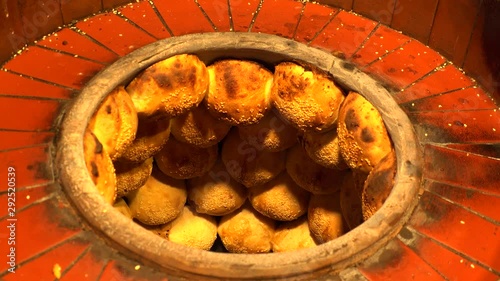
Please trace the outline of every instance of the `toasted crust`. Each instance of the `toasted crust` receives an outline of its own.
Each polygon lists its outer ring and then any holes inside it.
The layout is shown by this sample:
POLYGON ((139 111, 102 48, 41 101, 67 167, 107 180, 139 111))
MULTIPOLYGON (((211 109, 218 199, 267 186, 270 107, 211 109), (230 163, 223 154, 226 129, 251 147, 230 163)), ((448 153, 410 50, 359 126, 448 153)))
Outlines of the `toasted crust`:
POLYGON ((193 206, 197 212, 217 216, 222 216, 230 213, 241 207, 247 198, 247 188, 233 179, 226 170, 222 162, 219 159, 209 172, 202 176, 191 179, 187 181, 188 189, 188 198, 191 206, 193 206))
POLYGON ((119 158, 135 138, 138 126, 138 120, 137 113, 130 97, 123 87, 119 86, 108 95, 103 101, 98 109, 94 114, 89 123, 89 128, 95 135, 103 145, 105 149, 113 160, 119 158))
POLYGON ((316 163, 310 158, 302 147, 298 144, 288 150, 286 162, 286 169, 291 178, 301 187, 314 194, 330 194, 338 191, 347 172, 335 169, 328 169, 316 163))
POLYGON ((209 66, 208 69, 210 80, 209 92, 206 96, 205 100, 209 110, 212 115, 233 125, 253 124, 258 122, 270 108, 270 93, 272 85, 273 77, 272 73, 262 66, 254 62, 237 60, 221 60, 209 66))
POLYGON ((287 122, 280 116, 276 115, 273 111, 269 111, 259 122, 255 124, 244 126, 239 126, 238 129, 239 134, 242 140, 246 141, 251 145, 259 149, 276 152, 288 149, 297 142, 298 131, 287 122))
POLYGON ((277 227, 274 236, 272 240, 272 248, 273 252, 285 252, 314 247, 317 245, 312 236, 308 224, 307 218, 308 217, 304 216, 296 220, 287 222, 286 222, 277 227))
POLYGON ((163 116, 171 118, 187 112, 192 108, 196 106, 203 100, 208 89, 209 79, 207 70, 205 65, 196 55, 183 54, 177 55, 156 63, 145 70, 140 74, 127 86, 126 90, 130 95, 137 111, 140 117, 163 116))
POLYGON ((340 204, 340 192, 335 192, 337 193, 326 195, 312 195, 309 202, 308 211, 308 222, 311 233, 317 242, 321 243, 325 243, 343 235, 347 226, 345 225, 340 204))
POLYGON ((196 213, 192 207, 185 205, 180 215, 170 223, 168 235, 168 240, 172 242, 194 248, 205 250, 209 250, 214 243, 217 237, 217 222, 214 217, 208 216, 210 215, 196 213))
POLYGON ((276 65, 274 76, 274 82, 271 95, 272 103, 285 118, 302 131, 308 130, 323 131, 331 129, 334 125, 337 119, 339 107, 344 98, 342 92, 328 76, 316 70, 307 70, 303 66, 290 62, 284 62, 276 65))
POLYGON ((253 187, 249 189, 249 200, 255 210, 272 219, 282 221, 289 221, 294 220, 306 213, 310 194, 295 183, 285 171, 277 177, 269 182, 262 185, 253 187))
POLYGON ((349 168, 343 159, 341 153, 340 154, 339 140, 336 129, 321 133, 313 132, 307 132, 303 134, 303 144, 306 151, 309 157, 318 164, 322 166, 331 169, 345 170, 349 168))
POLYGON ((377 109, 362 96, 351 91, 340 108, 338 131, 340 151, 345 161, 350 168, 368 173, 390 152, 392 148, 392 144, 382 119, 377 109))
POLYGON ((163 148, 154 158, 158 167, 162 172, 170 177, 177 179, 187 179, 201 176, 210 170, 217 160, 218 153, 218 149, 217 145, 206 148, 195 147, 188 144, 177 141, 175 138, 170 138, 169 140, 163 148))
POLYGON ((144 224, 151 225, 159 225, 168 223, 178 216, 182 210, 187 198, 187 193, 184 181, 168 177, 154 167, 152 174, 144 185, 138 189, 131 192, 127 195, 130 209, 133 217, 144 224))
POLYGON ((229 252, 236 253, 266 253, 271 251, 271 241, 274 235, 275 223, 272 219, 264 216, 253 209, 249 203, 246 203, 238 210, 221 218, 218 228, 218 233, 225 247, 229 252))
POLYGON ((201 104, 188 112, 171 120, 171 133, 179 141, 200 147, 207 147, 215 145, 225 137, 231 128, 231 125, 221 122, 209 114, 205 104, 201 104))
POLYGON ((367 173, 357 172, 351 172, 346 176, 343 184, 340 191, 340 203, 343 215, 349 229, 353 229, 359 225, 363 222, 362 205, 362 191, 364 183, 367 177, 367 173))
POLYGON ((91 131, 87 129, 84 138, 84 157, 87 168, 91 178, 96 187, 97 191, 102 195, 104 200, 109 204, 113 204, 116 198, 116 177, 115 172, 111 158, 97 138, 91 131))
POLYGON ((136 138, 133 142, 117 161, 120 162, 128 162, 141 163, 152 157, 161 150, 169 139, 170 133, 170 120, 167 118, 152 119, 146 118, 141 118, 139 121, 139 126, 136 138))
POLYGON ((263 184, 271 180, 278 175, 284 170, 286 153, 284 151, 278 152, 270 152, 257 149, 241 139, 236 129, 232 129, 224 141, 222 148, 221 157, 224 164, 229 174, 237 181, 250 188, 251 187, 263 184))
POLYGON ((369 219, 383 204, 393 189, 397 166, 396 159, 396 155, 394 151, 392 151, 378 163, 370 173, 364 185, 362 195, 362 208, 364 221, 365 220, 369 219))
POLYGON ((116 170, 117 190, 117 198, 122 197, 126 195, 130 192, 139 188, 144 185, 151 174, 153 166, 153 158, 150 158, 145 161, 141 163, 121 162, 115 162, 114 166, 116 170))

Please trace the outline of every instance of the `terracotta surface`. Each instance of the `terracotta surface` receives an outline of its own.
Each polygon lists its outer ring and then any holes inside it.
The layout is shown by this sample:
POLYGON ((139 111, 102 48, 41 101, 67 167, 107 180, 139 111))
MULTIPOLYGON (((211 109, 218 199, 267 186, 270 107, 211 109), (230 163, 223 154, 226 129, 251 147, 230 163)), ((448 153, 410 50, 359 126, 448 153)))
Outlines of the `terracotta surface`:
MULTIPOLYGON (((495 84, 477 84, 489 79, 472 80, 435 51, 421 43, 391 29, 358 15, 317 4, 295 2, 287 0, 265 1, 260 9, 258 1, 229 1, 201 1, 183 0, 183 5, 172 5, 167 1, 156 1, 155 8, 148 2, 135 3, 119 9, 120 15, 111 12, 78 22, 75 28, 65 28, 33 45, 5 64, 0 72, 0 139, 0 177, 6 179, 8 166, 16 169, 16 263, 20 266, 13 275, 8 273, 5 253, 0 260, 0 280, 55 280, 54 268, 61 267, 62 280, 166 280, 166 275, 136 260, 129 259, 107 244, 80 220, 57 183, 51 167, 51 152, 56 131, 55 120, 73 94, 106 65, 135 49, 161 38, 197 32, 226 31, 233 27, 235 31, 259 31, 287 36, 345 57, 393 90, 395 98, 408 113, 422 144, 425 160, 421 199, 409 222, 396 238, 353 271, 369 280, 406 280, 411 276, 415 280, 497 280, 500 276, 500 242, 498 238, 500 223, 500 111, 493 99, 495 84), (275 16, 271 9, 287 11, 286 15, 275 16)), ((423 23, 434 14, 435 1, 421 1, 397 0, 406 9, 394 14, 391 26, 396 29, 414 28, 413 36, 424 41, 432 34, 430 26, 416 23, 417 17, 423 23), (426 5, 421 14, 408 15, 414 5, 426 5)), ((465 57, 465 71, 488 73, 473 56, 482 56, 480 45, 473 43, 465 57)), ((6 229, 11 222, 5 207, 0 213, 0 229, 6 229)), ((0 204, 6 205, 8 187, 4 184, 0 190, 0 204)), ((450 46, 449 38, 440 38, 432 43, 450 46)), ((351 6, 353 1, 330 1, 330 4, 351 6)), ((8 243, 0 243, 0 252, 9 253, 8 243)), ((442 1, 439 10, 450 9, 448 1, 442 1)), ((438 25, 434 31, 435 37, 447 27, 438 25)), ((360 1, 356 6, 370 8, 366 1, 360 1)), ((9 235, 3 230, 0 234, 3 242, 9 235)), ((479 37, 477 25, 472 39, 479 37)), ((22 10, 33 11, 33 7, 25 6, 22 10)), ((13 28, 8 23, 0 28, 13 28)), ((104 5, 111 5, 111 1, 104 1, 104 5)))

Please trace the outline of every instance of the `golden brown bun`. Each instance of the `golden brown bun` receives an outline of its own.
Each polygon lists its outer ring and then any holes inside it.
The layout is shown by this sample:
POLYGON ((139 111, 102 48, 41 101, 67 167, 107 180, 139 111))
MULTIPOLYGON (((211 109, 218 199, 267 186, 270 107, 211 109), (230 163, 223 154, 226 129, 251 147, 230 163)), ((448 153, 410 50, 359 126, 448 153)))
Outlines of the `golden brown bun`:
POLYGON ((338 191, 347 172, 335 169, 328 169, 314 162, 307 154, 304 149, 298 144, 288 150, 286 162, 286 169, 291 178, 301 187, 314 194, 330 194, 338 191))
POLYGON ((141 73, 127 86, 126 90, 130 95, 137 111, 140 117, 164 116, 170 118, 177 116, 184 113, 197 106, 204 98, 208 89, 209 79, 208 73, 205 65, 196 55, 183 54, 177 55, 156 63, 149 67, 141 73))
POLYGON ((310 194, 305 190, 298 186, 289 176, 285 171, 269 182, 262 185, 256 186, 249 189, 249 200, 256 211, 272 219, 282 221, 289 221, 294 220, 306 213, 310 194))
POLYGON ((271 251, 271 241, 274 234, 275 222, 271 219, 254 210, 248 202, 239 209, 232 213, 222 217, 218 227, 218 233, 226 249, 232 253, 266 253, 271 251))
POLYGON ((396 154, 393 150, 375 166, 368 176, 365 182, 362 194, 362 208, 364 221, 365 220, 369 219, 383 204, 392 190, 397 167, 396 158, 396 154))
POLYGON ((184 181, 168 177, 161 172, 155 167, 151 175, 145 185, 129 193, 127 197, 130 209, 133 217, 142 223, 150 225, 158 225, 168 223, 179 215, 186 201, 187 193, 184 181))
POLYGON ((200 177, 193 178, 187 181, 188 189, 188 198, 191 206, 195 208, 197 212, 217 216, 222 216, 230 213, 241 207, 247 198, 247 188, 233 179, 226 170, 222 162, 219 159, 209 172, 200 177))
POLYGON ((255 124, 244 126, 239 126, 238 130, 240 137, 251 145, 259 149, 265 150, 273 152, 277 152, 288 149, 297 142, 298 131, 293 127, 271 111, 270 110, 259 122, 255 124))
POLYGON ((362 96, 351 91, 342 105, 339 115, 338 133, 339 137, 339 144, 343 158, 350 168, 368 173, 376 165, 391 151, 392 145, 383 121, 377 109, 362 96))
POLYGON ((169 139, 170 131, 170 120, 166 118, 152 119, 141 119, 139 121, 139 126, 136 138, 130 146, 126 150, 118 161, 119 162, 128 162, 141 163, 152 157, 160 151, 169 139))
POLYGON ((309 157, 318 164, 322 166, 331 169, 345 170, 349 168, 343 159, 341 153, 340 154, 339 139, 337 133, 338 132, 334 129, 327 132, 323 132, 319 133, 315 132, 305 132, 303 136, 303 144, 306 151, 309 157))
POLYGON ((132 220, 132 215, 130 209, 127 204, 123 198, 120 198, 116 200, 113 206, 113 207, 121 213, 126 217, 132 220))
POLYGON ((103 145, 110 156, 112 160, 119 158, 135 138, 138 126, 138 120, 137 113, 130 97, 123 87, 119 86, 108 95, 103 101, 89 122, 89 128, 95 135, 103 145))
POLYGON ((286 153, 284 151, 280 152, 270 152, 257 149, 241 139, 236 129, 232 129, 224 141, 221 154, 222 161, 230 175, 237 181, 250 188, 251 187, 264 184, 274 178, 284 170, 286 153))
POLYGON ((335 192, 337 193, 326 195, 312 195, 309 202, 308 213, 308 219, 309 227, 313 236, 318 243, 325 243, 343 235, 347 227, 344 223, 340 202, 340 192, 335 192))
POLYGON ((290 62, 284 62, 276 65, 274 76, 274 83, 271 96, 272 103, 285 118, 298 128, 302 130, 306 130, 325 131, 330 129, 336 122, 340 105, 343 101, 344 97, 340 89, 324 74, 318 71, 305 69, 303 66, 290 62))
POLYGON ((110 157, 97 138, 91 131, 87 129, 84 138, 84 159, 91 178, 96 187, 97 191, 102 195, 104 200, 109 204, 113 204, 116 198, 116 176, 112 161, 110 157))
POLYGON ((360 225, 363 221, 362 206, 362 191, 364 183, 367 177, 367 173, 357 172, 350 172, 346 177, 340 191, 340 203, 343 215, 346 223, 350 230, 360 225))
POLYGON ((230 125, 220 121, 210 115, 204 103, 199 105, 188 112, 171 120, 171 134, 179 141, 200 147, 207 147, 215 145, 224 138, 229 131, 231 127, 230 125))
POLYGON ((204 174, 210 170, 217 160, 218 153, 218 149, 217 145, 206 148, 195 147, 191 145, 177 141, 175 138, 170 138, 161 151, 154 157, 159 169, 165 174, 173 178, 180 179, 187 179, 200 176, 204 174))
POLYGON ((114 166, 116 170, 117 190, 117 198, 127 195, 131 191, 139 188, 144 185, 151 174, 153 166, 153 158, 150 158, 145 161, 141 163, 121 162, 115 162, 114 166))
POLYGON ((307 218, 308 217, 304 216, 296 220, 287 222, 285 222, 276 228, 274 236, 272 240, 272 248, 273 252, 285 252, 314 247, 317 245, 312 236, 308 224, 307 218))
POLYGON ((170 227, 168 234, 168 240, 172 242, 194 248, 205 250, 210 250, 217 237, 217 222, 215 218, 205 214, 197 214, 191 206, 185 206, 179 216, 169 223, 170 227))
POLYGON ((270 91, 272 86, 273 76, 271 72, 257 63, 249 61, 231 60, 222 60, 216 62, 208 67, 210 82, 209 91, 205 99, 207 106, 212 115, 233 125, 252 124, 257 123, 264 115, 270 107, 270 91))

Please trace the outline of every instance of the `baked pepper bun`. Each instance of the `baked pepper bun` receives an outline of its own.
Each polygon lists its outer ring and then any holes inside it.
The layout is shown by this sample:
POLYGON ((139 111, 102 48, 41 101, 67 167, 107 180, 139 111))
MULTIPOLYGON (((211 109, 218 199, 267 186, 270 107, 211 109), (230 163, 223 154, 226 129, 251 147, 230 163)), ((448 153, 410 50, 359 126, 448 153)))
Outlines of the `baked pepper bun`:
POLYGON ((102 196, 105 201, 110 204, 113 204, 116 198, 116 178, 115 171, 112 160, 102 145, 97 138, 88 128, 85 133, 83 142, 84 146, 84 158, 88 172, 92 180, 96 187, 96 189, 102 196))
POLYGON ((189 204, 195 208, 196 212, 206 214, 217 216, 222 216, 230 213, 241 207, 247 198, 247 188, 240 183, 236 181, 230 176, 221 160, 218 160, 214 166, 205 174, 199 177, 192 178, 187 181, 189 204))
POLYGON ((221 156, 223 162, 229 174, 238 182, 249 188, 268 182, 280 174, 284 170, 286 153, 285 151, 277 152, 271 152, 263 150, 259 150, 240 138, 236 128, 233 128, 223 142, 221 156))
POLYGON ((238 130, 240 137, 251 145, 259 149, 275 152, 283 151, 294 145, 297 141, 298 135, 298 131, 280 116, 271 111, 270 110, 258 123, 244 126, 238 126, 238 130))
POLYGON ((307 154, 305 150, 301 145, 298 144, 287 151, 286 166, 287 172, 297 185, 314 194, 329 194, 339 191, 345 176, 349 170, 328 169, 314 162, 307 154))
POLYGON ((286 252, 309 248, 315 247, 317 244, 311 234, 306 216, 303 216, 296 220, 285 222, 277 227, 272 241, 272 248, 273 252, 286 252))
POLYGON ((163 116, 171 118, 182 114, 197 106, 204 98, 208 89, 209 79, 207 70, 205 65, 197 56, 188 54, 181 54, 165 59, 150 66, 137 76, 126 88, 140 117, 146 117, 163 116))
POLYGON ((203 148, 215 145, 225 137, 231 128, 231 125, 220 121, 208 113, 208 110, 204 104, 201 104, 185 113, 171 120, 171 134, 179 141, 203 148))
POLYGON ((350 168, 368 173, 393 149, 392 144, 384 123, 380 114, 376 108, 362 96, 358 93, 350 92, 343 103, 339 113, 338 132, 340 151, 345 161, 350 168))
POLYGON ((119 86, 106 97, 92 117, 88 127, 100 141, 112 160, 119 158, 132 142, 135 138, 138 127, 138 120, 137 113, 130 97, 123 87, 119 86))
POLYGON ((273 78, 273 74, 267 69, 256 62, 240 60, 222 60, 216 62, 208 67, 208 71, 210 79, 209 91, 205 98, 206 103, 209 111, 215 117, 232 125, 247 125, 257 123, 265 114, 270 108, 270 95, 273 78))
POLYGON ((274 80, 271 96, 273 106, 292 124, 297 128, 303 131, 311 130, 316 131, 326 131, 331 129, 337 120, 339 107, 342 102, 344 97, 341 91, 327 75, 314 69, 308 69, 301 65, 291 62, 284 62, 279 64, 275 67, 274 80))
POLYGON ((153 166, 153 158, 150 158, 145 161, 141 163, 123 162, 115 162, 114 165, 116 172, 117 197, 119 198, 125 196, 130 192, 139 188, 144 185, 151 174, 153 166))

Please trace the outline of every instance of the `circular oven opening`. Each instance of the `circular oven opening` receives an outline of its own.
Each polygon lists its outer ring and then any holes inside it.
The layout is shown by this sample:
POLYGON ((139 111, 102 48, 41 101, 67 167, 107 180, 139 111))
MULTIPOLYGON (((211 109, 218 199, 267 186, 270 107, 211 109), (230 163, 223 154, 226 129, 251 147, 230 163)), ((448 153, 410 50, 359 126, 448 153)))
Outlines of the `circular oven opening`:
POLYGON ((60 182, 71 201, 89 225, 125 254, 163 269, 170 275, 211 279, 248 279, 309 278, 335 273, 354 265, 375 252, 399 232, 416 203, 420 185, 421 157, 413 127, 407 117, 382 85, 347 62, 323 51, 286 39, 271 35, 251 33, 234 33, 195 34, 166 39, 146 46, 122 58, 98 74, 88 83, 63 116, 57 147, 56 165, 60 182), (365 222, 338 238, 313 248, 284 253, 254 254, 234 254, 203 251, 172 243, 153 234, 129 220, 107 203, 97 191, 88 173, 83 153, 83 138, 90 119, 104 98, 118 86, 125 86, 143 70, 155 63, 179 54, 195 54, 207 65, 220 58, 231 58, 258 61, 268 65, 275 65, 284 61, 299 61, 329 73, 342 88, 359 93, 378 109, 394 146, 397 162, 396 174, 392 191, 381 208, 365 222))

